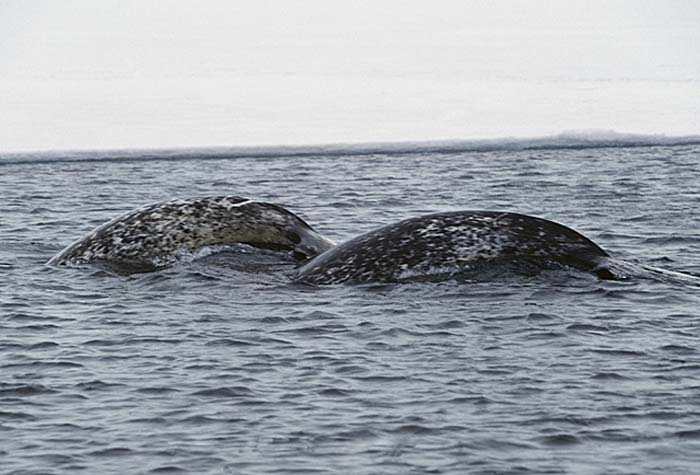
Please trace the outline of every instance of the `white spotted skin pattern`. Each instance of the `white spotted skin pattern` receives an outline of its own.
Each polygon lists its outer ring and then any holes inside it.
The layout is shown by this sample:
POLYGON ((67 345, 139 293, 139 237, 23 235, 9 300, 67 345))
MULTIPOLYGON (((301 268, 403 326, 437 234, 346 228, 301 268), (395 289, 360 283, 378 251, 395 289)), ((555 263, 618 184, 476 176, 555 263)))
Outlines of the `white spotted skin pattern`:
POLYGON ((539 218, 513 213, 493 211, 459 211, 433 214, 409 219, 374 230, 336 246, 304 264, 298 271, 297 280, 312 284, 361 283, 366 282, 399 281, 405 278, 442 272, 458 273, 475 265, 502 260, 523 258, 542 262, 549 261, 593 272, 608 254, 591 241, 575 231, 559 224, 539 218))
POLYGON ((295 233, 303 238, 309 237, 313 239, 313 245, 308 246, 315 250, 315 255, 331 247, 331 243, 320 236, 303 220, 285 209, 276 205, 259 202, 236 196, 216 196, 174 200, 153 204, 131 211, 100 226, 62 251, 48 262, 53 265, 105 262, 137 266, 168 264, 177 252, 196 250, 204 246, 239 243, 251 244, 255 246, 294 250, 295 243, 290 240, 290 233, 295 233))

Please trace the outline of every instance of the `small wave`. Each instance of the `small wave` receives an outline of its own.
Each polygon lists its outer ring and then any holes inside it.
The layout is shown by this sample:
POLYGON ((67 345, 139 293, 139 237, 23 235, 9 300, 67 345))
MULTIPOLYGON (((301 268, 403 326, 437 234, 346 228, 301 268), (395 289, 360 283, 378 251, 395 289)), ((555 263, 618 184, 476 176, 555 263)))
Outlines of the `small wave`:
POLYGON ((6 420, 23 421, 33 421, 38 420, 36 416, 27 413, 21 412, 16 412, 4 411, 0 410, 0 421, 6 420))
POLYGON ((231 387, 223 387, 207 389, 202 390, 194 392, 193 395, 198 396, 208 397, 227 398, 232 398, 247 397, 252 395, 252 391, 248 388, 243 386, 233 386, 231 387))
POLYGON ((581 442, 579 438, 571 434, 561 433, 562 434, 557 434, 545 436, 541 438, 542 443, 546 445, 553 446, 561 446, 572 445, 577 444, 581 442))
POLYGON ((88 453, 88 455, 99 457, 109 457, 124 456, 133 453, 133 450, 127 447, 110 447, 112 448, 101 449, 93 451, 88 453))
POLYGON ((622 380, 629 379, 623 375, 616 372, 598 372, 591 376, 592 379, 597 380, 622 380))
POLYGON ((631 134, 608 131, 593 130, 589 131, 568 131, 555 135, 536 137, 510 137, 486 139, 360 143, 341 143, 337 144, 225 147, 173 148, 153 149, 74 150, 10 152, 0 153, 0 165, 31 163, 35 164, 46 163, 108 161, 114 162, 149 161, 221 160, 243 158, 358 156, 378 154, 389 155, 505 151, 614 148, 665 146, 700 145, 700 135, 670 136, 659 134, 631 134))
POLYGON ((186 470, 178 466, 174 465, 166 465, 159 467, 155 468, 149 471, 149 473, 158 474, 184 473, 186 470))
POLYGON ((675 436, 681 439, 691 439, 696 440, 700 439, 700 430, 696 429, 690 429, 688 430, 684 430, 678 431, 674 433, 675 436))
POLYGON ((0 397, 21 397, 56 393, 57 391, 41 384, 20 384, 16 385, 4 383, 0 383, 0 397))

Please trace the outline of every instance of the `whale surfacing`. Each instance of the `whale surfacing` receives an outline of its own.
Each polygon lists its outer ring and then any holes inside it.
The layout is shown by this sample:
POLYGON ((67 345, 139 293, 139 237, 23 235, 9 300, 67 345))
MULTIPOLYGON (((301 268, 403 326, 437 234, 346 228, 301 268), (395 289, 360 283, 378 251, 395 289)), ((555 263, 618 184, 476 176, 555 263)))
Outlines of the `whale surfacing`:
POLYGON ((177 199, 153 204, 133 210, 98 227, 66 248, 51 259, 48 264, 55 265, 100 263, 131 272, 154 270, 174 262, 178 252, 192 252, 207 246, 235 244, 246 244, 254 247, 287 252, 298 260, 310 258, 332 247, 333 243, 322 236, 303 220, 281 206, 252 200, 237 196, 211 196, 183 199, 177 199))
POLYGON ((492 211, 457 211, 431 214, 408 219, 373 230, 343 243, 306 262, 298 271, 296 280, 303 283, 322 284, 380 282, 396 282, 423 277, 446 278, 473 270, 510 262, 526 263, 530 267, 545 268, 556 266, 571 267, 594 273, 604 279, 616 278, 604 265, 609 255, 593 242, 577 232, 560 224, 540 218, 515 213, 492 211))
POLYGON ((245 245, 284 253, 302 263, 294 277, 295 282, 319 284, 394 282, 421 280, 435 281, 472 275, 481 278, 495 272, 500 276, 505 271, 532 273, 545 269, 566 267, 591 272, 604 279, 617 279, 614 263, 606 252, 586 237, 563 225, 537 217, 498 211, 461 211, 436 213, 408 219, 373 230, 336 246, 296 215, 280 206, 235 196, 213 196, 166 201, 135 209, 100 226, 53 257, 47 264, 58 265, 97 263, 122 273, 130 273, 156 270, 176 262, 181 253, 194 253, 204 248, 207 253, 217 246, 245 245))

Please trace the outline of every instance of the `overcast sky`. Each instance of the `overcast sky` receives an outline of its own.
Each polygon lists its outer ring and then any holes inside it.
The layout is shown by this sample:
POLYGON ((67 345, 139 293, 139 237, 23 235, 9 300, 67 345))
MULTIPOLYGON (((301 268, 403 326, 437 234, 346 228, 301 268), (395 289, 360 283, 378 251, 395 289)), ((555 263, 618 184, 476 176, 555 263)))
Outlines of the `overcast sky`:
POLYGON ((6 1, 0 0, 0 150, 275 144, 392 140, 454 139, 555 133, 563 129, 612 128, 625 132, 685 134, 699 133, 700 99, 700 2, 692 0, 546 1, 292 1, 6 1))

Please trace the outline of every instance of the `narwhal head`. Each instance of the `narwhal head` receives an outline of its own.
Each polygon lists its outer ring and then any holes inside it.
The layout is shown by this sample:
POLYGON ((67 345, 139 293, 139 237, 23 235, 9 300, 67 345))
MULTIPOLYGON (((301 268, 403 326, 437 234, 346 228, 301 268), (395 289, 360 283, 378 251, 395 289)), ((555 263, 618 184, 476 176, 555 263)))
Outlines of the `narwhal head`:
POLYGON ((288 250, 295 259, 300 261, 312 258, 335 246, 336 244, 324 237, 298 216, 284 208, 274 204, 262 202, 251 201, 239 207, 239 211, 249 216, 246 222, 251 226, 251 239, 244 242, 255 247, 285 251, 288 250))

